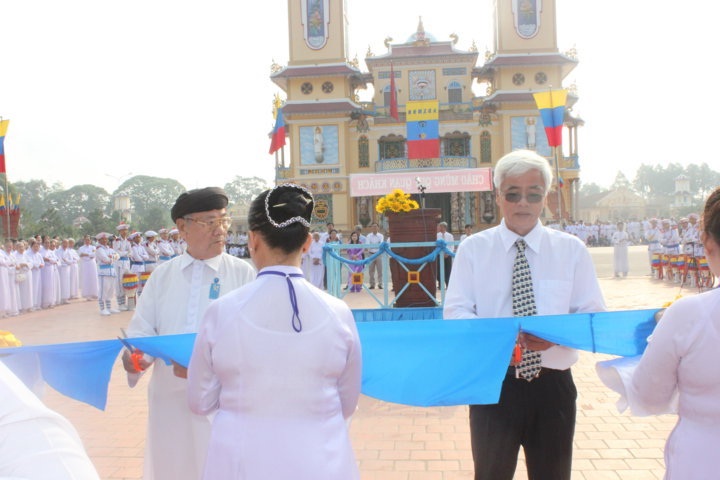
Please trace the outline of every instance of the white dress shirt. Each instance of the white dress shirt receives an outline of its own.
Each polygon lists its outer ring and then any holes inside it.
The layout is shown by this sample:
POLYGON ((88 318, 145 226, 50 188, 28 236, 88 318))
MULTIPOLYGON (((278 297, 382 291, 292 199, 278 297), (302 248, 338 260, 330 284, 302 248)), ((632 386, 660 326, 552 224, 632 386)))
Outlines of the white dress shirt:
MULTIPOLYGON (((446 295, 443 316, 447 319, 491 318, 512 317, 512 272, 516 254, 515 241, 521 237, 508 229, 503 220, 499 226, 485 230, 469 237, 459 245, 446 295)), ((525 253, 532 272, 533 286, 538 315, 549 315, 604 311, 605 306, 590 254, 582 241, 571 235, 545 227, 539 222, 524 238, 527 245, 525 253)), ((564 370, 573 365, 579 356, 574 349, 557 345, 542 352, 542 366, 550 368, 564 370)))
MULTIPOLYGON (((379 244, 383 242, 384 238, 383 234, 378 232, 379 233, 374 233, 370 232, 366 237, 366 243, 371 244, 379 244)), ((378 251, 378 248, 370 248, 368 249, 369 253, 374 253, 378 251)))

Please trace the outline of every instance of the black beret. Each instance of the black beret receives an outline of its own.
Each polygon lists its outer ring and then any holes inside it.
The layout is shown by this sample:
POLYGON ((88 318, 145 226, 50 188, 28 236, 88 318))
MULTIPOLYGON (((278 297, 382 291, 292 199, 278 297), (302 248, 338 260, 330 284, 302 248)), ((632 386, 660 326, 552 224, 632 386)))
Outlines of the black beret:
POLYGON ((226 208, 228 204, 228 198, 226 193, 222 188, 216 187, 208 187, 204 188, 191 190, 180 195, 171 210, 171 217, 174 223, 178 219, 190 214, 198 212, 202 212, 226 208))

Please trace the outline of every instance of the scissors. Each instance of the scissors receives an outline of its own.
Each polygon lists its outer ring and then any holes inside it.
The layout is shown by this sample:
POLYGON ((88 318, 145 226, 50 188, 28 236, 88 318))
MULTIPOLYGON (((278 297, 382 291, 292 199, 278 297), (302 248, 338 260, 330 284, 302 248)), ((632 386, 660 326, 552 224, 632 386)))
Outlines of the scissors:
MULTIPOLYGON (((139 372, 145 370, 141 366, 140 361, 143 357, 143 352, 135 348, 124 338, 119 336, 117 337, 128 351, 130 354, 130 358, 135 369, 135 370, 139 372)), ((124 330, 122 332, 125 337, 126 337, 124 330)))

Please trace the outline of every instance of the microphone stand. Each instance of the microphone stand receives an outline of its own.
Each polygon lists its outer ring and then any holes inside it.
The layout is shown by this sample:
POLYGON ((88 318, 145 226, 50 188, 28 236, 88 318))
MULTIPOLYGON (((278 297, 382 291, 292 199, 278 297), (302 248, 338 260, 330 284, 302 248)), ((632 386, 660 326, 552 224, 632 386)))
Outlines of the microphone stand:
POLYGON ((417 183, 418 185, 418 190, 420 193, 421 203, 421 207, 424 211, 425 207, 425 192, 427 187, 418 181, 417 183))

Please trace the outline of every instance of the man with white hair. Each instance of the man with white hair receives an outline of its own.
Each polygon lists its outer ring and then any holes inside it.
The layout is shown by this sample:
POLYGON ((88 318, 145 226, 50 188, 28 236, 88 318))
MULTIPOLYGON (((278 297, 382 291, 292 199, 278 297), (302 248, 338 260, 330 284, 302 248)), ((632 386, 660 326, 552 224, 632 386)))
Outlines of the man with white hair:
MULTIPOLYGON (((591 257, 586 247, 578 238, 543 226, 539 218, 545 207, 553 176, 548 160, 531 151, 519 150, 506 155, 498 161, 494 173, 496 200, 503 215, 500 225, 475 234, 459 245, 446 297, 443 315, 445 319, 504 318, 515 316, 554 315, 603 311, 605 306, 591 257)), ((498 403, 491 405, 469 405, 471 444, 475 468, 475 480, 513 479, 520 446, 524 448, 528 477, 558 480, 569 480, 571 476, 572 452, 575 427, 577 391, 569 368, 579 359, 577 351, 525 332, 519 332, 516 349, 517 356, 508 351, 509 364, 498 403)))

